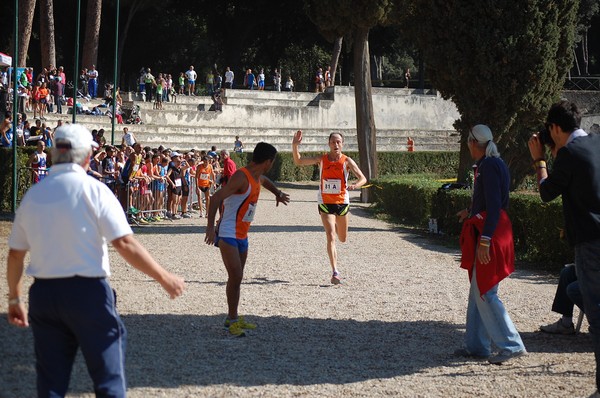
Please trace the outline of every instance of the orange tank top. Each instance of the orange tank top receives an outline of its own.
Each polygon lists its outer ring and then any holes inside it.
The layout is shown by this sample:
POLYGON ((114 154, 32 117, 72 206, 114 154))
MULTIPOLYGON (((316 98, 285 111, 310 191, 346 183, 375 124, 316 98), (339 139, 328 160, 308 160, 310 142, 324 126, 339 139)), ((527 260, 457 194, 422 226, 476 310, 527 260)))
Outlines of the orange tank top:
POLYGON ((348 173, 346 166, 347 155, 341 155, 340 159, 336 161, 330 161, 326 153, 321 159, 319 166, 320 166, 320 183, 318 197, 318 204, 349 204, 349 194, 347 189, 348 173))
POLYGON ((210 187, 211 183, 212 166, 210 165, 202 165, 197 168, 196 172, 197 186, 200 187, 210 187))
POLYGON ((260 182, 254 179, 245 166, 237 171, 244 173, 248 181, 248 188, 244 193, 231 195, 223 201, 223 209, 221 219, 219 223, 218 236, 223 237, 241 239, 247 238, 247 234, 254 217, 261 187, 260 182))

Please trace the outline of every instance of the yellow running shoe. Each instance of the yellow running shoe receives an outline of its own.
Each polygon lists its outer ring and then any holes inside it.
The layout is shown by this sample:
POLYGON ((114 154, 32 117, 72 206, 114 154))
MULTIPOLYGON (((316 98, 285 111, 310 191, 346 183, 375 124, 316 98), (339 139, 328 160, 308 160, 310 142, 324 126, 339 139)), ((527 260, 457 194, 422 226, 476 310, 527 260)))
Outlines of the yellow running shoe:
POLYGON ((228 330, 231 336, 242 337, 246 336, 244 331, 239 323, 240 322, 234 322, 229 325, 228 330))
POLYGON ((246 322, 243 316, 239 316, 238 322, 236 323, 239 323, 241 328, 243 329, 247 329, 251 330, 256 329, 256 325, 251 323, 246 322))
POLYGON ((242 329, 247 329, 251 330, 256 329, 256 325, 251 323, 246 322, 243 316, 239 316, 238 319, 232 322, 229 318, 226 318, 224 325, 225 328, 229 328, 232 324, 238 323, 242 329))

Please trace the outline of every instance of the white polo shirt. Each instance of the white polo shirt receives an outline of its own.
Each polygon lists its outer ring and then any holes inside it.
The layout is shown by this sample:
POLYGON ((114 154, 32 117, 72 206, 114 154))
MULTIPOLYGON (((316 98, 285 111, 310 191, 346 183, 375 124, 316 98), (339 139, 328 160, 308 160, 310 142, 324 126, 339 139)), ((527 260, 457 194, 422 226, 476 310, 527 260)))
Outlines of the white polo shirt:
POLYGON ((133 233, 123 210, 115 196, 106 185, 87 175, 81 166, 71 163, 54 165, 46 178, 29 189, 18 208, 9 240, 9 247, 13 249, 31 251, 31 260, 26 273, 36 278, 60 278, 77 276, 90 277, 105 277, 110 275, 107 243, 116 239, 133 233))

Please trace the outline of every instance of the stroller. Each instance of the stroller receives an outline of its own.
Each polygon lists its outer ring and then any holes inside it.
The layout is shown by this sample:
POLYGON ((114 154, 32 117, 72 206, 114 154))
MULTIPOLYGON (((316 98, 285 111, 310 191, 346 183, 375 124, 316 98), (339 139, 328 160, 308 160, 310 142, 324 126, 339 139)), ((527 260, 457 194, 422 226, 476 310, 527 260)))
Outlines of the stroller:
POLYGON ((131 108, 122 107, 122 112, 123 118, 126 124, 143 124, 139 113, 140 111, 140 107, 141 106, 133 104, 131 108))

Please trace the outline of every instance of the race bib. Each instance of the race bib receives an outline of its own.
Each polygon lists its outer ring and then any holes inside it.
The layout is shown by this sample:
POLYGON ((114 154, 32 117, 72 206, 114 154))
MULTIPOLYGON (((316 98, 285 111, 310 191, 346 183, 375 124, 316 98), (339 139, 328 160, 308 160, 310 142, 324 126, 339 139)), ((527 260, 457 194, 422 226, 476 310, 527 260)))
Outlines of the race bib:
POLYGON ((242 220, 244 222, 249 222, 249 223, 253 222, 254 217, 256 210, 256 204, 254 203, 250 203, 246 212, 242 220))
POLYGON ((203 180, 209 180, 209 174, 203 173, 200 174, 200 179, 203 180))
POLYGON ((174 182, 176 187, 180 187, 182 186, 182 182, 181 178, 176 178, 174 182))
POLYGON ((339 179, 325 179, 324 181, 323 179, 322 193, 327 194, 340 194, 341 192, 341 187, 342 181, 339 179))

